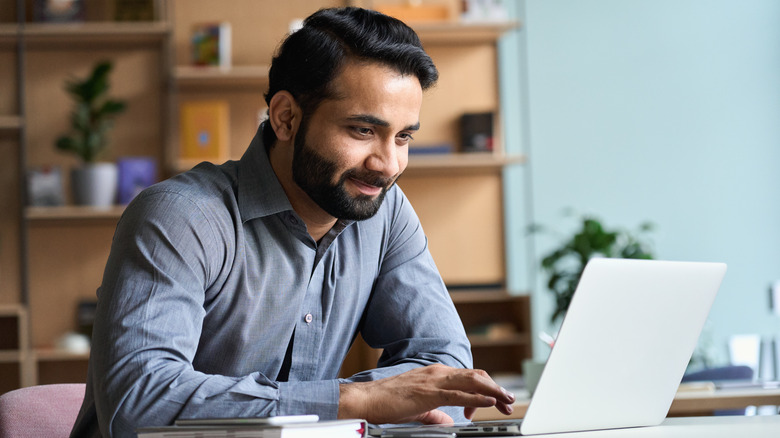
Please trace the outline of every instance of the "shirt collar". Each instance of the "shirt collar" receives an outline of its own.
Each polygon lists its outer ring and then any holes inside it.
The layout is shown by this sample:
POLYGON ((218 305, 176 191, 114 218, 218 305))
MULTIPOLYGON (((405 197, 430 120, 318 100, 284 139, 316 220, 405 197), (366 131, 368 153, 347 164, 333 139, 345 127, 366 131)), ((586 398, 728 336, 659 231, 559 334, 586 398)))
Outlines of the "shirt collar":
POLYGON ((240 161, 238 167, 238 198, 239 208, 243 222, 258 218, 272 215, 287 211, 292 211, 292 207, 270 163, 267 152, 262 140, 262 132, 259 128, 256 134, 240 161))

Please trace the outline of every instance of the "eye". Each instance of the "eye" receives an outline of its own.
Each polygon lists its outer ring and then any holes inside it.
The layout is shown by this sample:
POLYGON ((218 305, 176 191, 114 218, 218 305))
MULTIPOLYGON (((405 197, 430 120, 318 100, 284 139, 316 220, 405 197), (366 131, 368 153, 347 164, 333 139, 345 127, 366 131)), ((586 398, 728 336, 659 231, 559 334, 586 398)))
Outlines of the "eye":
POLYGON ((397 143, 400 145, 405 145, 409 143, 414 139, 412 135, 409 133, 399 133, 397 137, 397 143))
POLYGON ((372 128, 359 126, 355 126, 351 127, 352 131, 356 133, 359 136, 369 136, 373 134, 373 132, 372 128))

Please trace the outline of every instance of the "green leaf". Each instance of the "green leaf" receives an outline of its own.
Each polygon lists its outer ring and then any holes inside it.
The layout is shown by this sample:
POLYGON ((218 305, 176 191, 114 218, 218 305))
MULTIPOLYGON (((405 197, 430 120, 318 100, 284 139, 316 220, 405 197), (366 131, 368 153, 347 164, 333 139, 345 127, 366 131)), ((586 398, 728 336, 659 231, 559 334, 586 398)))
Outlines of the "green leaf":
POLYGON ((124 102, 116 100, 111 100, 109 99, 104 102, 102 106, 98 112, 98 114, 103 115, 111 115, 118 114, 122 112, 126 109, 126 105, 124 102))
POLYGON ((64 151, 71 152, 78 152, 78 144, 73 138, 64 136, 57 139, 55 144, 56 144, 57 149, 64 151))
POLYGON ((74 100, 74 105, 71 115, 71 140, 58 140, 56 144, 57 149, 73 153, 79 156, 84 162, 92 162, 103 152, 108 143, 107 135, 112 125, 112 118, 126 109, 126 102, 105 96, 110 88, 109 76, 113 66, 110 61, 103 61, 96 64, 88 76, 83 79, 73 79, 66 81, 65 88, 74 100))
MULTIPOLYGON (((585 266, 591 258, 597 255, 608 257, 616 257, 640 259, 653 259, 652 248, 649 243, 639 238, 639 235, 653 231, 656 227, 650 222, 644 222, 640 224, 638 235, 634 235, 630 232, 620 229, 607 229, 598 218, 588 216, 582 216, 579 221, 580 229, 574 231, 569 239, 561 242, 558 247, 542 257, 540 263, 541 267, 549 276, 546 288, 555 296, 556 307, 551 318, 552 322, 564 315, 576 289, 585 266)), ((543 225, 535 224, 529 228, 529 233, 543 229, 543 225)))

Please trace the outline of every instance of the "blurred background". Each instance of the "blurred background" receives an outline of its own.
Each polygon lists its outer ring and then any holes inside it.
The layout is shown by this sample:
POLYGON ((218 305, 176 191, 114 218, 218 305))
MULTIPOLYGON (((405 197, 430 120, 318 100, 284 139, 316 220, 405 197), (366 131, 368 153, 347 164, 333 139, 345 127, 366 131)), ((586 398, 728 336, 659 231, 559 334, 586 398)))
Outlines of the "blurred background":
MULTIPOLYGON (((725 262, 730 266, 693 359, 692 368, 745 363, 764 379, 780 378, 780 226, 780 3, 773 0, 664 0, 627 2, 616 0, 359 1, 183 0, 0 0, 0 371, 0 393, 24 385, 84 380, 92 311, 114 228, 126 203, 142 188, 203 162, 239 159, 263 117, 268 64, 279 41, 319 7, 352 5, 375 8, 403 19, 415 28, 440 70, 440 83, 427 94, 408 170, 399 182, 420 216, 433 254, 472 340, 476 365, 496 374, 520 374, 524 359, 544 360, 549 350, 540 336, 556 333, 561 318, 551 320, 561 307, 548 287, 550 273, 578 271, 573 251, 551 270, 542 268, 542 259, 585 232, 585 219, 615 241, 588 252, 589 256, 617 256, 625 243, 637 240, 656 259, 725 262), (89 107, 102 108, 101 123, 87 130, 71 115, 89 107), (109 163, 108 182, 81 182, 81 170, 109 163), (107 201, 91 201, 74 191, 78 186, 110 188, 107 201), (97 155, 86 154, 76 140, 87 131, 99 134, 97 155)), ((357 345, 344 373, 371 366, 377 354, 357 345)))

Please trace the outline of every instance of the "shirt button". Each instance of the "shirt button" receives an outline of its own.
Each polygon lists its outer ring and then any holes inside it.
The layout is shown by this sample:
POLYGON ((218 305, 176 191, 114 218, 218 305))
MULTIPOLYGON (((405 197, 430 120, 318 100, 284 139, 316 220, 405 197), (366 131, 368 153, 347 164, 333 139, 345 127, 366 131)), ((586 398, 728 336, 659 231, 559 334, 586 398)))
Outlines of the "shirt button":
POLYGON ((307 324, 308 324, 312 322, 313 318, 312 314, 309 313, 305 315, 304 320, 307 324))

